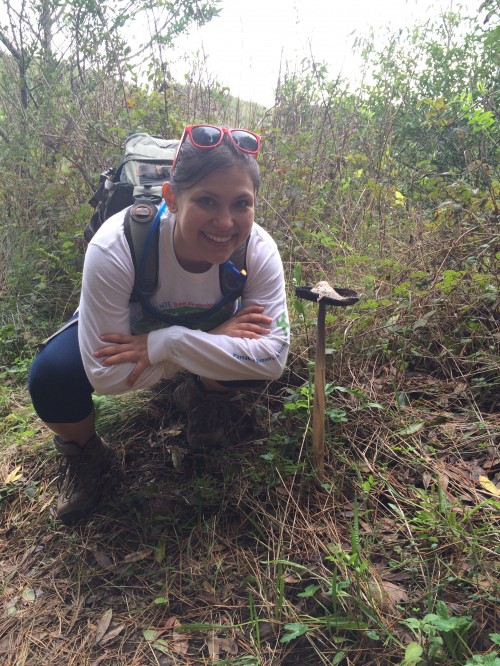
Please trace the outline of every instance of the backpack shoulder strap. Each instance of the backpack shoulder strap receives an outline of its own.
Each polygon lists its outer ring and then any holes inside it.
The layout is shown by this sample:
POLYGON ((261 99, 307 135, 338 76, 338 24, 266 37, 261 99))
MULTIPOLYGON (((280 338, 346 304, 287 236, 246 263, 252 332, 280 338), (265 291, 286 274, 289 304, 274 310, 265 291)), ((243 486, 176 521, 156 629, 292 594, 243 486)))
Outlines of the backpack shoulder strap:
POLYGON ((136 302, 141 300, 140 295, 152 295, 157 288, 158 282, 159 250, 159 224, 156 229, 154 237, 147 247, 147 257, 141 262, 150 230, 158 211, 157 206, 150 200, 140 198, 127 210, 124 222, 124 233, 130 249, 135 271, 135 277, 134 288, 130 300, 136 302), (141 265, 143 269, 141 276, 140 272, 141 265))
POLYGON ((219 278, 221 291, 224 296, 231 294, 235 300, 241 296, 244 288, 246 273, 246 262, 249 239, 248 237, 245 242, 238 246, 225 264, 221 264, 219 268, 219 278), (231 266, 231 270, 226 269, 228 264, 231 266))
MULTIPOLYGON (((157 207, 151 200, 139 198, 126 212, 124 223, 124 233, 130 249, 135 271, 135 277, 134 288, 130 298, 130 302, 141 302, 144 306, 144 301, 156 291, 158 284, 159 256, 159 224, 155 230, 154 237, 146 248, 146 242, 158 211, 157 207), (144 270, 142 276, 138 273, 142 264, 144 270), (148 255, 141 261, 145 248, 148 255)), ((224 297, 230 296, 234 301, 242 295, 246 276, 246 264, 247 250, 249 238, 232 253, 227 262, 219 267, 219 278, 221 290, 224 297), (231 266, 231 270, 227 270, 227 263, 231 266)))

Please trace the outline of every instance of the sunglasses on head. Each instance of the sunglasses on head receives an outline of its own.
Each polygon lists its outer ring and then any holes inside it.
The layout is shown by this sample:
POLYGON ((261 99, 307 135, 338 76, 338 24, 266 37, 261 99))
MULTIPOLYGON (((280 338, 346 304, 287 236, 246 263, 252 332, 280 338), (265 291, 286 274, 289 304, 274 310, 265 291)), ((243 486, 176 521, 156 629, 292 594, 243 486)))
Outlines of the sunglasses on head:
POLYGON ((225 135, 227 135, 240 151, 256 156, 258 154, 261 141, 260 136, 250 131, 242 129, 235 129, 203 124, 186 126, 178 146, 177 151, 172 164, 171 173, 173 172, 182 146, 188 137, 193 145, 197 148, 202 149, 208 149, 217 147, 221 144, 225 135))

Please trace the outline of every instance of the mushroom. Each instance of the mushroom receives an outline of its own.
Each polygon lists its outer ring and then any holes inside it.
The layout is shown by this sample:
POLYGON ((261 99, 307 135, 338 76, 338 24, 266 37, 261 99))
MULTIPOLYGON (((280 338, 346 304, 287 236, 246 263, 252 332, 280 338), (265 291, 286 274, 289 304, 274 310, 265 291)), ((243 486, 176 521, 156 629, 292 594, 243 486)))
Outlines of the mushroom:
POLYGON ((321 482, 324 478, 324 453, 325 449, 324 442, 325 414, 325 328, 326 306, 344 307, 355 304, 359 299, 359 294, 354 290, 343 288, 333 288, 327 281, 320 281, 314 287, 308 286, 295 287, 295 291, 297 298, 318 302, 317 331, 315 359, 313 414, 313 442, 312 446, 313 464, 317 479, 321 482))

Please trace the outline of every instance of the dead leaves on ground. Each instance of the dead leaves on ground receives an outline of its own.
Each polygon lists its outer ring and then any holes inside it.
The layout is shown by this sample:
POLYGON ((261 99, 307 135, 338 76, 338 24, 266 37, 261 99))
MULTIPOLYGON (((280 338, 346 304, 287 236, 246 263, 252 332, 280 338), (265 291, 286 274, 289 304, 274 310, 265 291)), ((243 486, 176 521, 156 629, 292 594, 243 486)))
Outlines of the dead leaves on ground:
POLYGON ((96 549, 92 550, 92 553, 96 562, 103 570, 110 571, 117 569, 124 565, 132 564, 147 559, 153 552, 153 548, 147 548, 127 554, 119 561, 115 563, 102 551, 96 549))
POLYGON ((125 627, 125 624, 121 624, 109 630, 113 614, 112 608, 108 608, 103 614, 99 620, 95 629, 94 641, 94 645, 104 645, 112 640, 122 632, 125 627))
MULTIPOLYGON (((163 625, 154 629, 148 629, 143 632, 143 636, 152 649, 167 655, 172 655, 172 653, 182 656, 187 657, 193 646, 193 652, 198 651, 198 647, 194 645, 190 646, 190 640, 194 640, 199 645, 200 637, 204 632, 196 631, 197 636, 195 640, 190 635, 188 625, 182 625, 178 618, 174 616, 167 619, 163 625)), ((209 657, 215 662, 224 654, 231 656, 236 656, 239 650, 237 642, 231 637, 218 635, 220 632, 213 630, 208 630, 203 639, 208 651, 209 657)))

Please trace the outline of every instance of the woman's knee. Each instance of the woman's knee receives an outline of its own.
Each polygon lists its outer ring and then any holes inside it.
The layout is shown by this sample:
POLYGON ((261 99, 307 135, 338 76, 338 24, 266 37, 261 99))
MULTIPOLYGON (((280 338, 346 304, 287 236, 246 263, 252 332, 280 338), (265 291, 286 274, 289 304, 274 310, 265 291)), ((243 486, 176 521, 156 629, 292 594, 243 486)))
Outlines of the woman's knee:
POLYGON ((66 360, 57 354, 51 353, 50 347, 46 347, 36 356, 31 366, 28 381, 28 389, 32 397, 44 396, 48 393, 66 391, 71 386, 74 373, 66 360))
POLYGON ((92 408, 92 395, 93 389, 85 373, 78 346, 76 325, 73 330, 69 329, 62 332, 45 346, 34 359, 30 372, 28 383, 28 388, 37 414, 46 422, 76 422, 86 417, 92 408))

